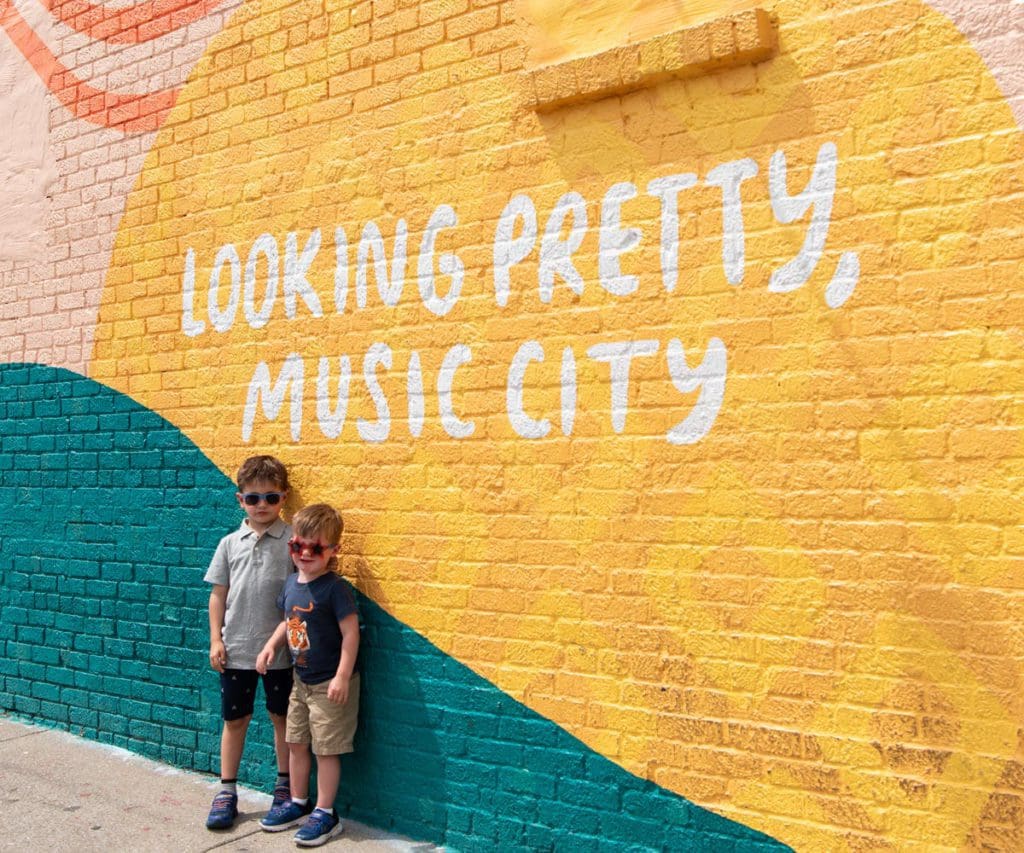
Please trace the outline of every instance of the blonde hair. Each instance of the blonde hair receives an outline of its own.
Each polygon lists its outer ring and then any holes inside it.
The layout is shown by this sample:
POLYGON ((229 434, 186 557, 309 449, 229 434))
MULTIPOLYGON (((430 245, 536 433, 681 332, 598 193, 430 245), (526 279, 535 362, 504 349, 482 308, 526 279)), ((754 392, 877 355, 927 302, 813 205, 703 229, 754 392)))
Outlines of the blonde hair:
MULTIPOLYGON (((322 539, 325 544, 338 546, 344 527, 342 516, 332 507, 324 502, 307 506, 299 510, 292 519, 291 523, 294 533, 306 539, 318 540, 322 539)), ((328 570, 336 573, 339 569, 336 551, 328 563, 328 570)))

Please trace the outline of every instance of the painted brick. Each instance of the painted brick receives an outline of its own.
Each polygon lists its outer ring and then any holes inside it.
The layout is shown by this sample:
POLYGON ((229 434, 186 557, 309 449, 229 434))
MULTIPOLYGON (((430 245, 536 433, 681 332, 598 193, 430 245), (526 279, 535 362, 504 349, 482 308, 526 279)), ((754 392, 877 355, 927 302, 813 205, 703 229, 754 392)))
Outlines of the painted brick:
MULTIPOLYGON (((390 441, 367 449, 355 437, 355 412, 338 441, 321 439, 312 420, 292 445, 286 431, 256 441, 292 458, 303 495, 342 500, 357 553, 344 569, 399 621, 370 608, 367 753, 338 805, 457 848, 769 850, 743 823, 804 849, 935 846, 1022 849, 1024 826, 1013 769, 1019 687, 1020 471, 1020 164, 1019 29, 1012 3, 855 3, 791 2, 710 18, 664 5, 366 1, 328 23, 317 5, 277 2, 210 16, 167 39, 125 48, 56 31, 69 72, 121 91, 179 86, 176 112, 108 92, 82 100, 56 94, 47 108, 53 178, 41 252, 11 261, 0 229, 0 337, 7 361, 63 364, 78 373, 9 365, 0 384, 0 482, 10 506, 31 507, 32 536, 1 536, 0 704, 184 766, 216 769, 215 683, 204 681, 203 568, 233 506, 225 472, 255 446, 239 440, 236 420, 256 349, 270 362, 292 333, 279 326, 228 335, 181 336, 181 259, 188 244, 202 254, 232 238, 243 256, 256 233, 323 227, 325 246, 309 276, 327 309, 321 326, 298 304, 306 348, 372 333, 395 347, 396 367, 384 382, 395 416, 390 441), (354 245, 364 221, 375 217, 390 251, 394 220, 406 217, 414 247, 431 207, 444 199, 457 209, 461 226, 448 232, 468 273, 454 321, 419 317, 410 280, 397 310, 368 309, 331 315, 330 226, 343 221, 354 245), (518 191, 536 204, 539 236, 555 199, 571 190, 585 195, 589 230, 575 258, 586 288, 578 295, 556 274, 552 302, 537 305, 535 253, 514 271, 510 304, 498 312, 491 301, 491 240, 501 206, 518 191), (808 215, 781 225, 769 204, 769 157, 786 153, 790 194, 802 188, 823 142, 837 145, 837 191, 822 263, 804 288, 768 293, 768 276, 801 249, 808 215), (672 333, 697 357, 689 338, 716 335, 728 345, 728 389, 714 431, 695 445, 662 453, 654 440, 682 416, 670 377, 653 373, 672 333), (422 441, 406 441, 400 392, 409 341, 422 340, 425 366, 471 333, 475 361, 459 369, 455 402, 478 423, 473 440, 445 439, 429 411, 422 441), (553 423, 542 442, 505 440, 505 364, 485 364, 484 342, 513 346, 530 337, 546 343, 546 361, 530 364, 532 403, 553 423), (660 338, 656 359, 634 359, 625 434, 597 429, 611 407, 582 351, 604 335, 660 338), (601 284, 599 233, 603 193, 626 180, 639 192, 620 209, 623 224, 642 229, 641 249, 620 256, 641 287, 617 302, 601 284), (703 182, 712 166, 750 156, 760 171, 742 185, 747 267, 741 284, 724 280, 720 195, 703 182), (657 202, 643 191, 652 178, 694 171, 699 183, 680 195, 680 282, 673 292, 660 285, 657 202), (559 438, 559 349, 579 342, 581 409, 572 441, 559 438), (832 310, 820 295, 844 250, 857 251, 862 276, 847 306, 832 310), (194 746, 169 708, 200 709, 194 746), (737 820, 728 826, 680 804, 680 793, 737 820)), ((245 773, 262 784, 273 765, 265 726, 252 731, 245 773)), ((206 299, 206 268, 197 276, 197 305, 206 299)))

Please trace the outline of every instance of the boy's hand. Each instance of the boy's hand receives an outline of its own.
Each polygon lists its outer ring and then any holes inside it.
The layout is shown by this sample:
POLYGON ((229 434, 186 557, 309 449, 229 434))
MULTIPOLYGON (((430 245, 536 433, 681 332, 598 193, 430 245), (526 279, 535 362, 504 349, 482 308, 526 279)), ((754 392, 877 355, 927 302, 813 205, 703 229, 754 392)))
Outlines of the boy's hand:
POLYGON ((259 674, 265 674, 272 663, 275 655, 274 651, 265 647, 259 654, 256 661, 256 669, 259 674))
POLYGON ((215 640, 211 642, 210 651, 210 664, 213 669, 220 673, 224 672, 226 661, 226 651, 223 641, 219 640, 215 640))
POLYGON ((329 682, 327 694, 329 700, 334 703, 343 705, 348 701, 350 678, 339 675, 337 675, 329 682))

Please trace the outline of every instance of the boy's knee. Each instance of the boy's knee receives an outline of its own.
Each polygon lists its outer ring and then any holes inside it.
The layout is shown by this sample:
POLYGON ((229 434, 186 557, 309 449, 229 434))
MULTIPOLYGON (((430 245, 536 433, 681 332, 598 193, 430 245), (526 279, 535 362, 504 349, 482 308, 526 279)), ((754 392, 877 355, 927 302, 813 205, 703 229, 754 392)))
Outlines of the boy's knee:
POLYGON ((309 743, 297 742, 292 742, 288 741, 287 745, 290 751, 301 754, 308 753, 310 748, 309 743))
POLYGON ((247 729, 252 715, 247 715, 245 716, 230 720, 225 720, 224 723, 225 729, 233 733, 244 733, 247 729))

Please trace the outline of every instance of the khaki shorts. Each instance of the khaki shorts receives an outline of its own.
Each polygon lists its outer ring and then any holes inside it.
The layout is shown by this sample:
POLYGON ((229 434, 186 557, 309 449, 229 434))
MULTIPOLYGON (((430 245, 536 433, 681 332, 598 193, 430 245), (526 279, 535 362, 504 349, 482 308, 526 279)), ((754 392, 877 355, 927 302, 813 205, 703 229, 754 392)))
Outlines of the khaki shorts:
POLYGON ((295 674, 287 715, 286 742, 311 744, 314 755, 338 755, 352 752, 354 735, 357 727, 360 690, 360 678, 358 672, 351 676, 348 699, 344 705, 329 701, 327 693, 330 680, 308 686, 295 674))

